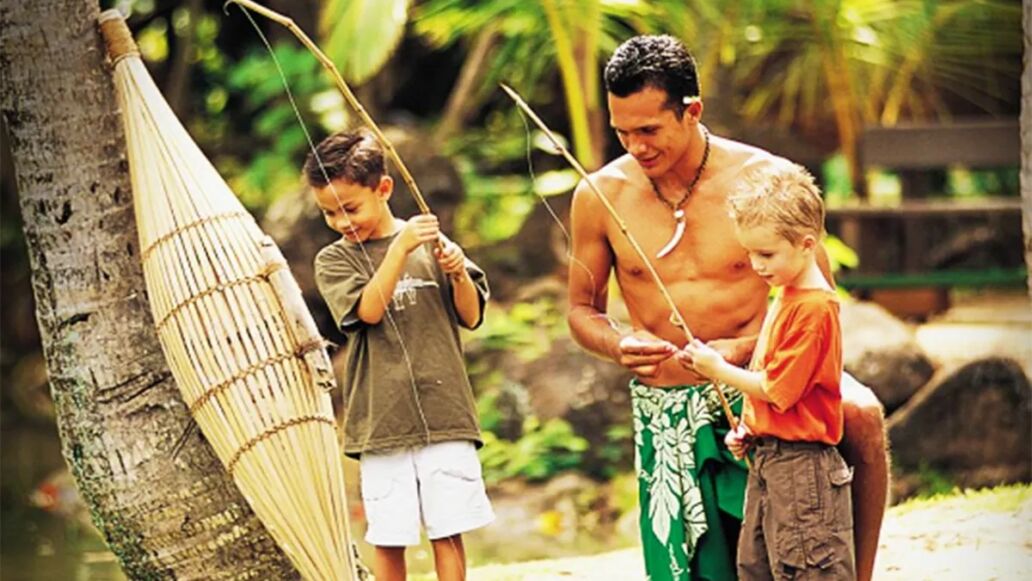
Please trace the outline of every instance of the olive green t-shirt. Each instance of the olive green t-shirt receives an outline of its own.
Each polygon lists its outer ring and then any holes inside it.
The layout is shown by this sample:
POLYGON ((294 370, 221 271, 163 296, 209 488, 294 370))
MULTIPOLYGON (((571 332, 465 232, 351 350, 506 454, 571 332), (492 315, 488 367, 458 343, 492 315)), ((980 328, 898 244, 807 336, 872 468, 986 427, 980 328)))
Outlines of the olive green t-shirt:
MULTIPOLYGON (((345 419, 345 453, 354 458, 365 452, 378 452, 445 441, 466 440, 482 445, 472 389, 466 373, 458 327, 461 322, 455 310, 450 278, 444 274, 427 245, 422 245, 409 254, 386 313, 379 324, 367 325, 357 317, 357 304, 372 275, 382 262, 396 234, 386 238, 366 241, 361 245, 341 239, 322 249, 315 259, 315 277, 318 288, 337 324, 346 336, 345 419)), ((467 258, 466 267, 478 291, 482 313, 489 295, 486 277, 482 270, 467 258)))

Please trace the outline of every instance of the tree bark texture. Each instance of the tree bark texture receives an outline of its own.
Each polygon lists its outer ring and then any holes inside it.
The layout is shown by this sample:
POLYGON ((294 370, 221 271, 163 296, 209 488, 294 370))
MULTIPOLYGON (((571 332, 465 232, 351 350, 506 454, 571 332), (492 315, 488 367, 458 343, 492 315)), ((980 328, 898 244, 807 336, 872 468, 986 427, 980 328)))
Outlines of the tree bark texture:
POLYGON ((297 574, 243 499, 197 430, 175 459, 170 450, 191 420, 162 356, 145 294, 125 156, 124 137, 110 73, 96 24, 99 8, 95 0, 42 0, 31 2, 4 0, 0 8, 0 108, 9 128, 39 324, 64 455, 95 521, 128 575, 135 579, 296 579, 297 574))
POLYGON ((1022 200, 1022 219, 1024 235, 1025 261, 1028 275, 1027 280, 1027 290, 1032 299, 1032 37, 1032 0, 1023 0, 1023 35, 1024 49, 1022 79, 1022 98, 1020 118, 1021 153, 1021 170, 1020 177, 1022 200))

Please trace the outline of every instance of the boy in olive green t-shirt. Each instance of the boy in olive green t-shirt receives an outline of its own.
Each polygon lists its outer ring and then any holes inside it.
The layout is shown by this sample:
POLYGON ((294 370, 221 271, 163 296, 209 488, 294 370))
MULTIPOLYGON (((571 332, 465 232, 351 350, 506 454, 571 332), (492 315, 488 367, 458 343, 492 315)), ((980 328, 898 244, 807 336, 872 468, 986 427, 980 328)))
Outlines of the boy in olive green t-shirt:
POLYGON ((323 141, 305 163, 304 174, 329 227, 343 236, 320 251, 315 260, 315 281, 338 326, 347 336, 345 453, 360 459, 363 501, 368 523, 366 540, 375 546, 374 573, 378 579, 405 578, 405 547, 419 544, 421 521, 433 546, 438 579, 465 579, 465 560, 461 534, 488 524, 495 518, 484 488, 476 447, 482 445, 471 386, 465 371, 458 326, 479 327, 489 291, 484 273, 466 257, 460 247, 440 234, 437 217, 422 214, 405 221, 394 217, 387 203, 393 189, 393 180, 386 174, 382 150, 370 133, 358 131, 338 133, 323 141))

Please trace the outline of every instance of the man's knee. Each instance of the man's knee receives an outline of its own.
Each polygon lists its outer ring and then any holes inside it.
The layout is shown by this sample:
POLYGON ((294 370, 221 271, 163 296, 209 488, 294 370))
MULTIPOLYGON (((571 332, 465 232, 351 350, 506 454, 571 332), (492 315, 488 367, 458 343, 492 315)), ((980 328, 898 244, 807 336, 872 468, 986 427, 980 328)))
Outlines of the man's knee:
POLYGON ((886 462, 887 440, 885 431, 884 408, 871 389, 861 384, 847 375, 848 380, 844 379, 842 387, 842 398, 845 434, 843 443, 852 453, 853 460, 868 463, 882 463, 886 462))

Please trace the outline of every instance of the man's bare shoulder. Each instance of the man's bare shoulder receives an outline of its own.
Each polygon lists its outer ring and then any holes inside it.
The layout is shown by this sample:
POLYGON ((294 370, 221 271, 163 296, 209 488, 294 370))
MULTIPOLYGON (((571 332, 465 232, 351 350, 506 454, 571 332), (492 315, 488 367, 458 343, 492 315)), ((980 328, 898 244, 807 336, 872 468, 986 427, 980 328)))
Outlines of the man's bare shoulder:
MULTIPOLYGON (((588 176, 592 184, 597 188, 608 198, 612 201, 634 189, 636 184, 644 178, 639 166, 632 156, 625 154, 608 163, 588 176)), ((581 180, 574 193, 575 198, 579 197, 586 201, 591 200, 597 202, 597 197, 588 184, 581 180)))
POLYGON ((726 138, 712 136, 714 147, 720 150, 722 160, 721 169, 725 171, 733 171, 738 173, 766 169, 774 167, 791 165, 791 162, 787 159, 755 146, 726 138))

